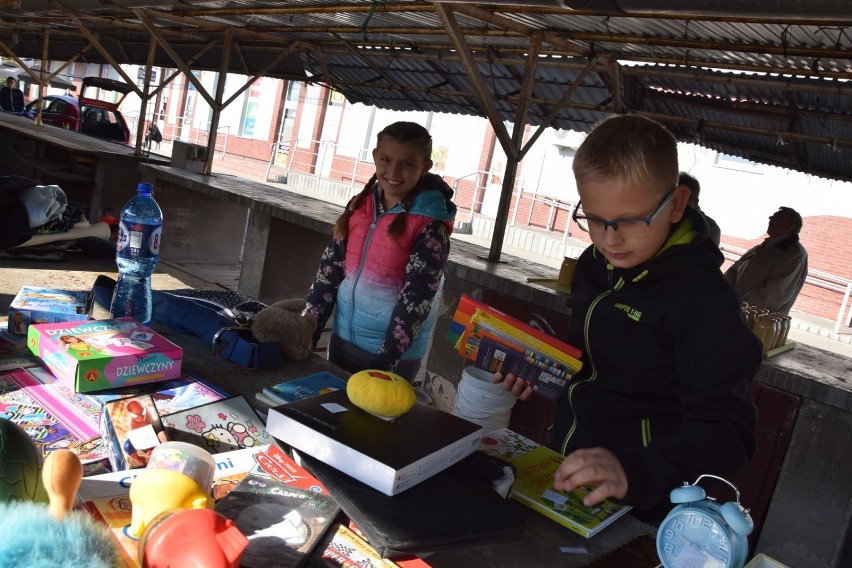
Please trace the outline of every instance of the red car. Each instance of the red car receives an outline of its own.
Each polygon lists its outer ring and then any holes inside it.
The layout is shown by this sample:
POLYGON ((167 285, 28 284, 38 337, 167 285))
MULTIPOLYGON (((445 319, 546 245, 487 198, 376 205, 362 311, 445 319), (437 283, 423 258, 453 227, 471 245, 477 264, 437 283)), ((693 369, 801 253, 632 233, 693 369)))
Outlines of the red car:
MULTIPOLYGON (((130 142, 130 131, 119 109, 122 102, 132 88, 122 81, 96 77, 88 77, 83 80, 79 99, 65 95, 43 97, 45 105, 42 111, 42 122, 85 134, 126 144, 130 142), (116 103, 86 96, 87 92, 92 93, 95 89, 118 93, 116 103)), ((28 103, 21 114, 33 119, 41 99, 28 103)))

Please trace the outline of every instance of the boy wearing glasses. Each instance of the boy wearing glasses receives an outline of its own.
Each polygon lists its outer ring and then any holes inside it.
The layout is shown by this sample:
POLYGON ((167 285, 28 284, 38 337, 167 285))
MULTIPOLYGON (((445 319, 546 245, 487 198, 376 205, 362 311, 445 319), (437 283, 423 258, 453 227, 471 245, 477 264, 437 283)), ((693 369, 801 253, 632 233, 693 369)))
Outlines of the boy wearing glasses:
MULTIPOLYGON (((636 515, 648 521, 660 521, 671 508, 669 490, 695 480, 702 474, 731 475, 748 462, 755 449, 756 412, 747 390, 762 361, 761 345, 744 321, 738 297, 719 270, 721 252, 708 237, 708 228, 698 212, 688 206, 689 188, 678 184, 677 142, 661 124, 639 116, 621 115, 602 120, 579 147, 573 164, 580 200, 572 218, 589 233, 592 243, 578 259, 569 302, 573 314, 567 342, 583 347, 585 365, 574 378, 557 407, 549 445, 566 456, 556 475, 555 488, 561 490, 592 486, 584 502, 590 506, 610 497, 633 506, 636 515)), ((533 393, 530 386, 516 376, 495 374, 492 380, 526 401, 533 393)))

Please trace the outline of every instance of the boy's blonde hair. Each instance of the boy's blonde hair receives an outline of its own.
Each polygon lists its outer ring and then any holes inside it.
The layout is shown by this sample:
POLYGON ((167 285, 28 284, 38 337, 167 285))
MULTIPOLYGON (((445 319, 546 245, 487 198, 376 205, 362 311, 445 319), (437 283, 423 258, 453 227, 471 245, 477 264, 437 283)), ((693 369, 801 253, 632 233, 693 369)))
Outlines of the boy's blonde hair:
POLYGON ((635 185, 645 184, 662 194, 677 186, 679 173, 677 153, 677 140, 662 124, 638 115, 614 115, 599 122, 581 144, 574 157, 573 171, 577 181, 599 181, 615 178, 624 183, 635 185))

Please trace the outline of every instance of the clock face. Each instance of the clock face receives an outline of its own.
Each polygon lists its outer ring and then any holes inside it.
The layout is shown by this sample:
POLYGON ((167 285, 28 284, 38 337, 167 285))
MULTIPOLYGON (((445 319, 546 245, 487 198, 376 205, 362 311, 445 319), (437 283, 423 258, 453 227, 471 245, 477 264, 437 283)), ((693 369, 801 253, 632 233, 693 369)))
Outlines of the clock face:
POLYGON ((664 521, 658 531, 657 547, 660 558, 666 568, 731 568, 736 555, 734 549, 736 545, 732 540, 729 530, 718 517, 708 511, 687 507, 671 513, 664 521))

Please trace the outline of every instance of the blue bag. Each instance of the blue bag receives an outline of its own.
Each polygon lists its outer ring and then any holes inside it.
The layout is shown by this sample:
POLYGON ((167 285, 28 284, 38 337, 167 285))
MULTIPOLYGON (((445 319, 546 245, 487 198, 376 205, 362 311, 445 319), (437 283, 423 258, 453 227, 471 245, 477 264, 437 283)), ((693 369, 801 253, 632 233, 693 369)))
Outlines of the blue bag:
MULTIPOLYGON (((179 332, 196 335, 209 345, 214 353, 241 367, 263 370, 273 368, 283 363, 283 356, 276 342, 259 342, 253 337, 250 326, 255 314, 267 305, 241 293, 225 290, 178 289, 165 291, 152 290, 152 320, 179 332)), ((93 295, 96 302, 104 308, 109 309, 116 281, 100 274, 93 285, 93 295)))

